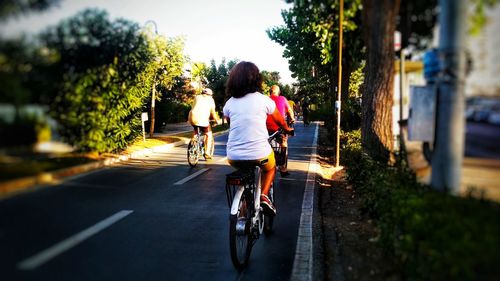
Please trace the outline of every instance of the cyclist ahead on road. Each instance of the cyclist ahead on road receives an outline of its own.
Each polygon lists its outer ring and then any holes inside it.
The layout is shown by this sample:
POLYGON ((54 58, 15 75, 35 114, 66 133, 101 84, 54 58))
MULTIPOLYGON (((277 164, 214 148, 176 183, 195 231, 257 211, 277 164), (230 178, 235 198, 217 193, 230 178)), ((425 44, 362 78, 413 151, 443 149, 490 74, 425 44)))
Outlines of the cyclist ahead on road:
POLYGON ((196 96, 191 110, 189 114, 188 120, 194 129, 193 133, 193 137, 198 134, 198 129, 204 133, 204 137, 205 159, 211 159, 214 151, 209 151, 212 147, 212 140, 213 142, 212 132, 210 124, 210 120, 216 120, 215 102, 212 96, 213 94, 212 89, 207 88, 202 91, 201 95, 196 96))
MULTIPOLYGON (((288 101, 284 96, 280 96, 280 88, 276 85, 272 85, 270 92, 270 98, 275 102, 277 110, 278 110, 281 116, 286 119, 288 115, 288 123, 292 125, 295 121, 294 109, 290 105, 288 101)), ((271 116, 268 116, 266 123, 267 129, 269 134, 271 134, 278 130, 280 126, 277 123, 271 116)), ((286 165, 280 165, 279 168, 281 176, 289 176, 286 165)), ((283 133, 281 145, 286 152, 287 146, 287 135, 283 133)))
POLYGON ((286 132, 290 132, 294 129, 289 128, 279 111, 276 109, 276 105, 273 100, 261 93, 262 89, 262 77, 257 66, 250 62, 242 61, 233 67, 229 75, 226 88, 226 93, 231 96, 224 106, 223 111, 224 115, 228 120, 230 125, 229 136, 227 144, 227 156, 229 164, 234 167, 241 169, 253 165, 260 166, 262 173, 261 185, 262 187, 261 204, 265 212, 271 215, 276 214, 276 210, 268 195, 275 173, 276 168, 274 154, 268 140, 269 135, 266 126, 266 122, 267 116, 272 116, 276 123, 286 132))

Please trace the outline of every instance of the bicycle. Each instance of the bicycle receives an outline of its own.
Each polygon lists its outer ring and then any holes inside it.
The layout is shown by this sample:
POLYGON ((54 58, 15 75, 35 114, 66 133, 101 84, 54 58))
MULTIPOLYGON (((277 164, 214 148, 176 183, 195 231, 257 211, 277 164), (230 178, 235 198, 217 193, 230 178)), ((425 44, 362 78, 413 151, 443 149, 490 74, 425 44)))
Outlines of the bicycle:
MULTIPOLYGON (((242 270, 247 266, 252 248, 263 232, 267 236, 273 232, 274 216, 265 215, 260 205, 261 187, 261 171, 260 167, 254 164, 250 164, 249 166, 226 175, 226 193, 228 206, 230 207, 229 230, 230 240, 229 238, 231 259, 233 264, 237 270, 242 270)), ((276 201, 274 189, 274 178, 268 196, 272 203, 276 206, 276 201)), ((268 141, 271 143, 284 132, 280 129, 269 136, 268 141)))
MULTIPOLYGON (((201 156, 205 156, 204 139, 204 135, 206 135, 199 129, 201 128, 197 128, 197 132, 190 141, 188 145, 187 152, 187 156, 188 162, 191 167, 195 167, 199 161, 201 157, 201 156)), ((211 147, 211 154, 213 154, 214 150, 214 142, 212 138, 211 147)))
MULTIPOLYGON (((283 132, 281 131, 277 131, 275 136, 271 139, 269 139, 269 142, 274 152, 277 167, 281 166, 285 168, 285 170, 286 170, 288 162, 288 148, 286 147, 282 147, 282 136, 283 132)), ((292 129, 295 123, 294 121, 287 121, 288 126, 292 129)))

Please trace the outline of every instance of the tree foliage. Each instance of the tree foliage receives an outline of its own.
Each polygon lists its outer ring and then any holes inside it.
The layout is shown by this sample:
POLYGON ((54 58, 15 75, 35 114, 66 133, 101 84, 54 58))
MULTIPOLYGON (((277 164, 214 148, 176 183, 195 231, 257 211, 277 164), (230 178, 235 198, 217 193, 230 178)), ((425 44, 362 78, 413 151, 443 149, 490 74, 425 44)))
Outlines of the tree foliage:
POLYGON ((76 145, 82 150, 103 152, 121 150, 140 133, 140 114, 154 87, 171 87, 181 71, 184 60, 182 54, 183 45, 182 40, 147 36, 136 23, 124 19, 110 20, 106 11, 88 9, 69 19, 65 20, 43 33, 41 37, 48 49, 59 54, 59 60, 53 66, 55 73, 59 73, 60 81, 55 81, 59 86, 57 97, 52 105, 54 118, 61 124, 61 136, 70 143, 76 145))
MULTIPOLYGON (((337 64, 339 8, 338 0, 305 0, 303 1, 286 1, 295 3, 292 9, 282 11, 282 15, 285 25, 272 28, 266 32, 271 39, 285 47, 284 56, 289 60, 292 76, 299 79, 300 95, 309 95, 313 98, 318 95, 321 100, 330 100, 334 93, 334 86, 337 82, 337 64)), ((344 46, 343 67, 345 67, 344 82, 348 81, 351 70, 356 69, 362 59, 363 46, 358 27, 360 22, 360 0, 346 1, 344 15, 343 28, 345 33, 344 46)), ((345 88, 343 97, 348 96, 345 88)))
POLYGON ((62 0, 2 0, 0 3, 0 22, 5 20, 11 17, 19 15, 34 11, 41 11, 45 10, 54 5, 58 4, 62 0))
POLYGON ((32 67, 30 61, 31 54, 29 47, 24 38, 5 41, 0 41, 0 86, 0 102, 14 104, 16 108, 28 102, 30 98, 30 94, 26 86, 25 86, 28 74, 31 70, 32 67))
POLYGON ((225 93, 226 84, 229 73, 233 66, 237 64, 239 60, 234 59, 227 61, 224 57, 218 66, 213 58, 207 68, 206 77, 208 83, 207 86, 213 90, 213 95, 216 106, 216 110, 220 112, 222 111, 222 108, 225 102, 228 98, 225 93))

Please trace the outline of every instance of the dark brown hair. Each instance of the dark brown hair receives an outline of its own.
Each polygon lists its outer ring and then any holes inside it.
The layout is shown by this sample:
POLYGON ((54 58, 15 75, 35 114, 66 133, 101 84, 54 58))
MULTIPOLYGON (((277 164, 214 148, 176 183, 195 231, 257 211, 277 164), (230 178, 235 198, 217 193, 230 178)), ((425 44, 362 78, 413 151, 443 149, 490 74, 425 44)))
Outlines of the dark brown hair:
POLYGON ((258 68, 255 64, 251 62, 241 61, 232 68, 229 74, 226 86, 226 94, 232 97, 239 98, 244 96, 249 93, 257 92, 258 91, 262 91, 262 77, 258 68))

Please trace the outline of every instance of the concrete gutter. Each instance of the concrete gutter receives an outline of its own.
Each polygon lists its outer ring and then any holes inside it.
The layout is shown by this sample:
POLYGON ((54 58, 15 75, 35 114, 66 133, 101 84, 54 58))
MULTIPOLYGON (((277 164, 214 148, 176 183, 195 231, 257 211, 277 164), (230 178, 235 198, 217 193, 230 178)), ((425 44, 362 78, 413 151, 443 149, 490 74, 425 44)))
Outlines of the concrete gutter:
MULTIPOLYGON (((4 182, 0 182, 0 200, 22 193, 32 191, 38 190, 42 188, 58 184, 66 178, 86 173, 109 166, 119 162, 124 162, 132 159, 146 156, 155 153, 168 151, 175 147, 184 145, 189 143, 190 139, 188 139, 144 149, 130 153, 104 159, 90 163, 65 168, 49 172, 45 172, 34 176, 25 177, 4 182)), ((214 133, 214 137, 228 132, 228 130, 214 133)))

